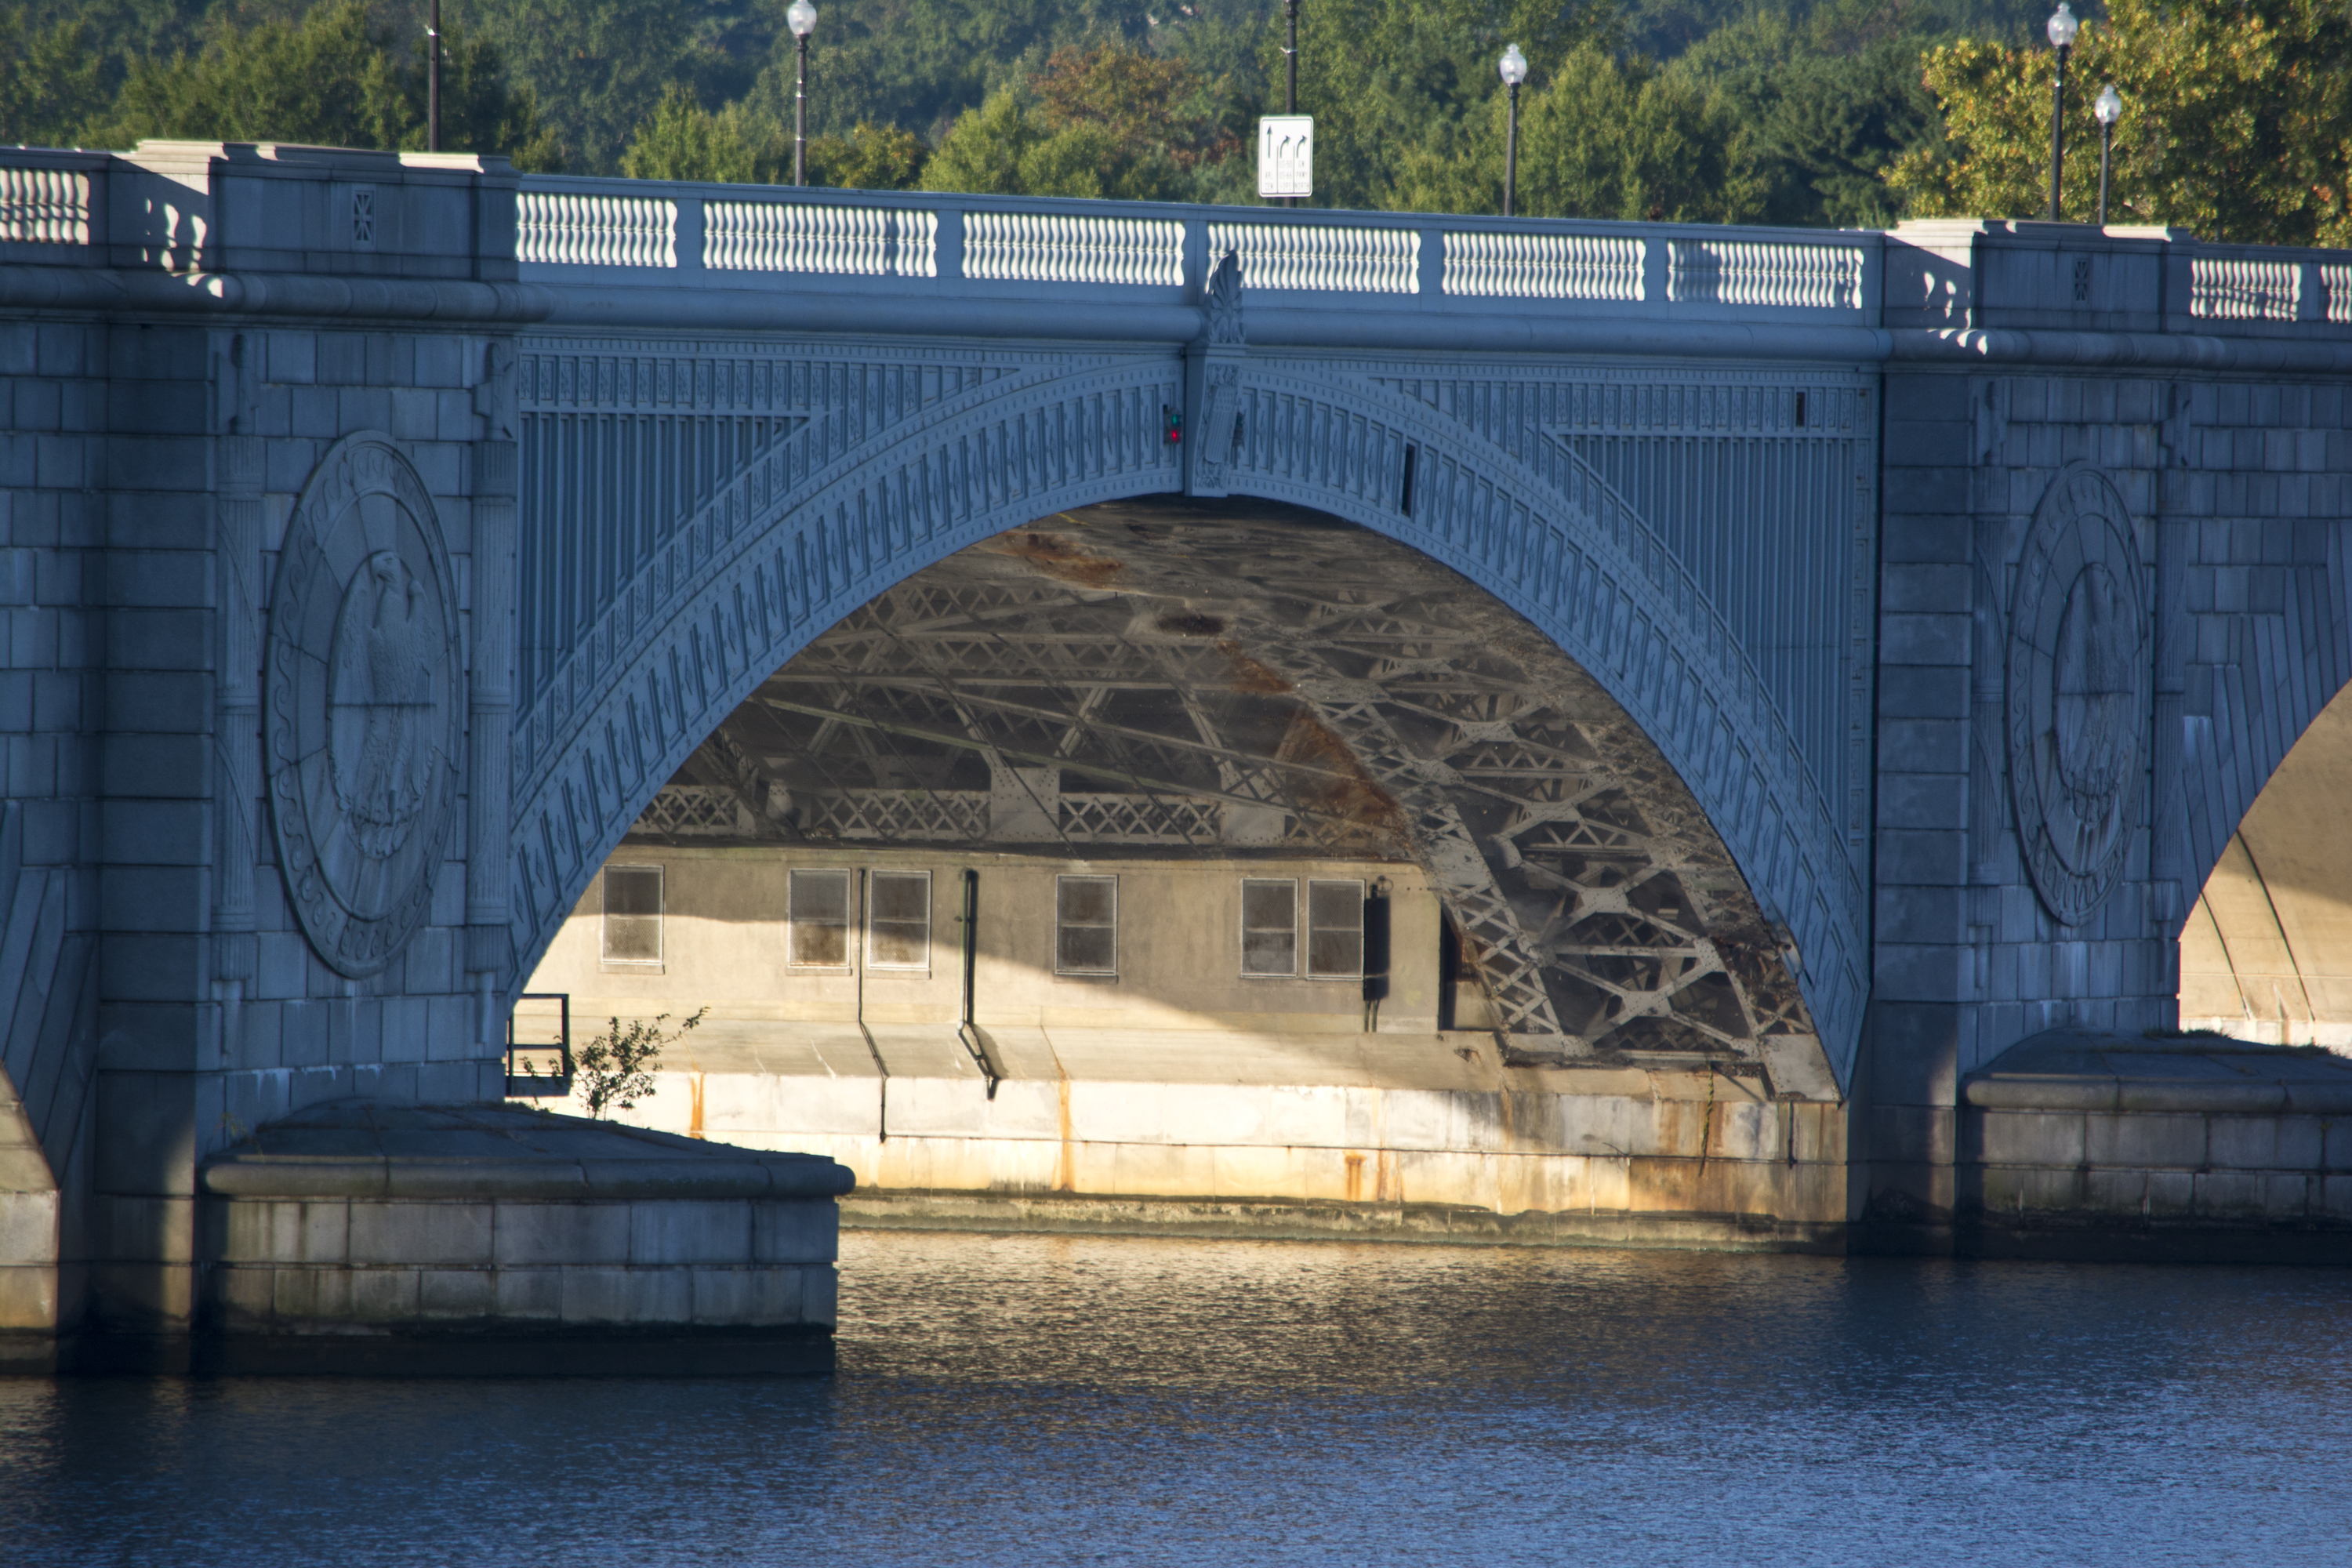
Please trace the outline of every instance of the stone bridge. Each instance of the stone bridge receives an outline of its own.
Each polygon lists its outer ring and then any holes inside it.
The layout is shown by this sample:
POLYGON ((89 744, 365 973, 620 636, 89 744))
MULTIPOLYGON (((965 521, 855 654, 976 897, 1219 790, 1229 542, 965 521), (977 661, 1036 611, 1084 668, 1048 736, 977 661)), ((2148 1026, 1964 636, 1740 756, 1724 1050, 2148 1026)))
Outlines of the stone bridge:
MULTIPOLYGON (((1523 663, 1618 729, 1616 779, 1731 867, 1714 947, 1746 1010, 1706 1048, 1780 1101, 1829 1108, 1844 1154, 1822 1226, 1850 1245, 1948 1247, 1970 1201, 1964 1079, 2053 1026, 2131 1037, 2178 1026, 2180 933, 2259 793, 2347 678, 2352 255, 2207 245, 2178 231, 1959 220, 1837 232, 1118 204, 515 176, 499 159, 151 142, 130 153, 0 152, 6 803, 0 826, 0 1325, 183 1328, 204 1309, 207 1171, 259 1129, 323 1102, 455 1106, 500 1098, 507 1009, 609 852, 737 706, 844 617, 980 541, 1079 508, 1158 497, 1289 503, 1381 536, 1542 643, 1523 663)), ((1470 725, 1416 740, 1394 694, 1268 622, 1254 635, 1413 822, 1407 848, 1474 945, 1507 1064, 1570 1067, 1595 1051, 1528 921, 1517 853, 1476 826, 1461 748, 1528 734, 1470 725)), ((1185 563, 1123 563, 1183 598, 1185 563)))

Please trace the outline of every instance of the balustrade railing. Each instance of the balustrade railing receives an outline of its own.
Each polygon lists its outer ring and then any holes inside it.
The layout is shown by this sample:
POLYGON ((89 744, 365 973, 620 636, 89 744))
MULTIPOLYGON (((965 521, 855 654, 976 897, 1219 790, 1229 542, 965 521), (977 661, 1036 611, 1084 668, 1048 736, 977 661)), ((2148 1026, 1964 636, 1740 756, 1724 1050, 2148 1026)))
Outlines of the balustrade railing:
POLYGON ((47 246, 86 246, 90 242, 91 191, 89 176, 81 171, 47 167, 12 167, 0 164, 0 242, 47 246))
POLYGON ((1444 235, 1444 290, 1450 296, 1632 302, 1644 299, 1645 241, 1629 237, 1568 233, 1447 232, 1444 235))
POLYGON ((2189 315, 2201 320, 2280 321, 2297 321, 2304 268, 2296 259, 2244 253, 2191 257, 2189 315))
MULTIPOLYGON (((512 201, 511 264, 496 228, 481 234, 481 261, 519 268, 520 281, 553 287, 761 289, 798 288, 1056 301, 1193 303, 1222 258, 1232 253, 1249 293, 1274 308, 1403 308, 1484 314, 1953 328, 2022 310, 2035 324, 2117 330, 2273 336, 2352 329, 2352 252, 2204 243, 2170 231, 1948 224, 1885 233, 1059 200, 944 193, 886 193, 530 175, 483 171, 512 201), (1998 253, 2057 247, 2072 262, 1981 269, 1984 246, 1998 253), (2104 248, 2127 259, 2099 270, 2087 260, 2104 248), (1902 286, 1903 308, 1885 294, 1890 276, 1902 286), (2126 258, 2161 251, 2158 268, 2126 258)), ((181 269, 400 270, 378 241, 304 251, 267 237, 263 209, 190 185, 178 143, 147 155, 0 148, 0 263, 181 269)), ((327 179, 339 154, 309 154, 327 179)), ((226 179, 250 159, 222 153, 226 179)), ((491 224, 506 222, 496 202, 478 209, 491 224)))

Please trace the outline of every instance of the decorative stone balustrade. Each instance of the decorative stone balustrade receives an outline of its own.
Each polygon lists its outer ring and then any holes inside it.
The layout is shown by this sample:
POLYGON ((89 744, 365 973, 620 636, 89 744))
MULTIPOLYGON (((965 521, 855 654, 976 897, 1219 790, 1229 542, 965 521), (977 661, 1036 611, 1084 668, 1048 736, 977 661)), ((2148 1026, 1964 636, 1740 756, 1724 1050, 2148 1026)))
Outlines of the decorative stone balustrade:
MULTIPOLYGON (((1697 330, 1685 352, 1711 352, 1705 332, 1727 326, 1799 330, 1780 352, 1806 352, 1805 330, 2057 331, 2340 341, 2352 327, 2352 257, 2343 252, 2203 243, 2179 230, 1960 219, 1907 223, 1885 233, 1199 205, 517 175, 500 159, 154 142, 129 153, 0 149, 0 264, 226 274, 352 274, 525 284, 546 293, 451 302, 464 310, 570 321, 793 320, 820 330, 890 330, 903 318, 931 331, 977 306, 1027 310, 1021 331, 1112 332, 1110 310, 1141 339, 1186 338, 1189 317, 1150 311, 1198 305, 1216 263, 1230 251, 1255 303, 1282 315, 1278 342, 1322 342, 1370 300, 1390 301, 1376 319, 1393 345, 1525 347, 1528 331, 1580 345, 1620 321, 1697 330), (310 182, 299 203, 282 181, 310 182)), ((22 279, 19 291, 56 301, 64 285, 22 279)), ((1907 351, 1855 342, 1840 348, 1872 359, 1907 351)))
POLYGON ((85 173, 68 169, 0 166, 0 242, 39 245, 87 246, 90 237, 90 181, 85 173))

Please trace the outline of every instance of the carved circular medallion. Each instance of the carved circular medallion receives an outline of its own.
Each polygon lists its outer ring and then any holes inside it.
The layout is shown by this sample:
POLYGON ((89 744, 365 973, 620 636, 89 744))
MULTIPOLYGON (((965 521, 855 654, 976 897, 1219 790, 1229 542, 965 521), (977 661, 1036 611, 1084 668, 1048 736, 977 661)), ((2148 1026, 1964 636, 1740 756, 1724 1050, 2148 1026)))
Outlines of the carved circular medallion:
POLYGON ((325 962, 342 974, 361 978, 388 967, 425 916, 451 822, 463 736, 462 661, 453 574, 434 506, 416 471, 386 437, 362 433, 338 443, 313 475, 289 524, 273 593, 265 700, 269 787, 281 869, 302 929, 325 962))
POLYGON ((2097 468, 2076 465, 2059 474, 2038 508, 2020 566, 2011 615, 2006 697, 2010 773, 2023 858, 2042 901, 2060 922, 2075 926, 2087 921, 2121 879, 2130 838, 2136 783, 2148 743, 2151 633, 2140 559, 2130 518, 2115 484, 2097 468))

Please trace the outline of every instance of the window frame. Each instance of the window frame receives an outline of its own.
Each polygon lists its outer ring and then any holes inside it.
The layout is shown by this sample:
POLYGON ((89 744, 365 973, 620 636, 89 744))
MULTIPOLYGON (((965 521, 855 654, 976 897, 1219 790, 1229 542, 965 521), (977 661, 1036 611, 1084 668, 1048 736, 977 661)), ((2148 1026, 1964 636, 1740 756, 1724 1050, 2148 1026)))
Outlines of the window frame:
MULTIPOLYGON (((932 932, 934 924, 933 881, 931 869, 867 868, 864 916, 864 947, 862 954, 866 971, 898 974, 929 974, 931 971, 932 932), (877 958, 874 938, 876 900, 872 884, 884 877, 919 879, 923 884, 922 956, 919 963, 908 964, 884 962, 877 958)), ((910 922, 894 920, 883 923, 902 926, 910 922)))
POLYGON ((841 975, 856 972, 857 956, 853 945, 853 937, 858 929, 855 901, 855 872, 851 868, 834 867, 787 868, 785 918, 786 931, 785 968, 808 973, 841 975), (838 962, 824 963, 803 960, 800 955, 801 920, 794 913, 793 890, 797 879, 803 877, 836 876, 844 879, 843 901, 844 910, 840 924, 842 956, 838 962))
POLYGON ((660 863, 606 863, 600 870, 597 880, 599 899, 599 945, 600 967, 603 971, 626 973, 666 973, 667 867, 660 863), (630 873, 652 872, 655 885, 655 910, 652 915, 615 915, 610 910, 610 875, 616 870, 630 873), (652 921, 655 953, 650 957, 614 957, 612 952, 612 922, 616 919, 627 921, 652 921))
POLYGON ((1087 873, 1057 873, 1055 877, 1055 918, 1054 925, 1054 973, 1058 977, 1079 979, 1116 979, 1118 973, 1119 877, 1116 874, 1087 873), (1108 926, 1087 925, 1071 926, 1063 916, 1062 888, 1070 882, 1098 882, 1109 885, 1111 907, 1108 926), (1066 966, 1063 960, 1063 932, 1066 929, 1110 931, 1110 965, 1104 969, 1077 969, 1066 966))
POLYGON ((1363 910, 1368 887, 1364 879, 1307 878, 1307 891, 1304 909, 1300 911, 1305 931, 1301 947, 1301 973, 1306 979, 1319 981, 1360 982, 1363 979, 1366 932, 1363 910), (1347 886, 1355 889, 1356 923, 1351 930, 1357 940, 1357 959, 1353 970, 1346 972, 1320 972, 1314 967, 1313 946, 1316 925, 1313 916, 1313 891, 1317 886, 1347 886))
POLYGON ((1245 876, 1239 879, 1240 893, 1237 925, 1239 974, 1244 980, 1284 980, 1301 977, 1299 878, 1263 877, 1245 876), (1252 928, 1249 923, 1249 888, 1254 883, 1287 885, 1291 893, 1291 917, 1288 929, 1291 940, 1291 966, 1286 971, 1259 971, 1249 968, 1249 939, 1253 930, 1273 931, 1273 927, 1252 928))

